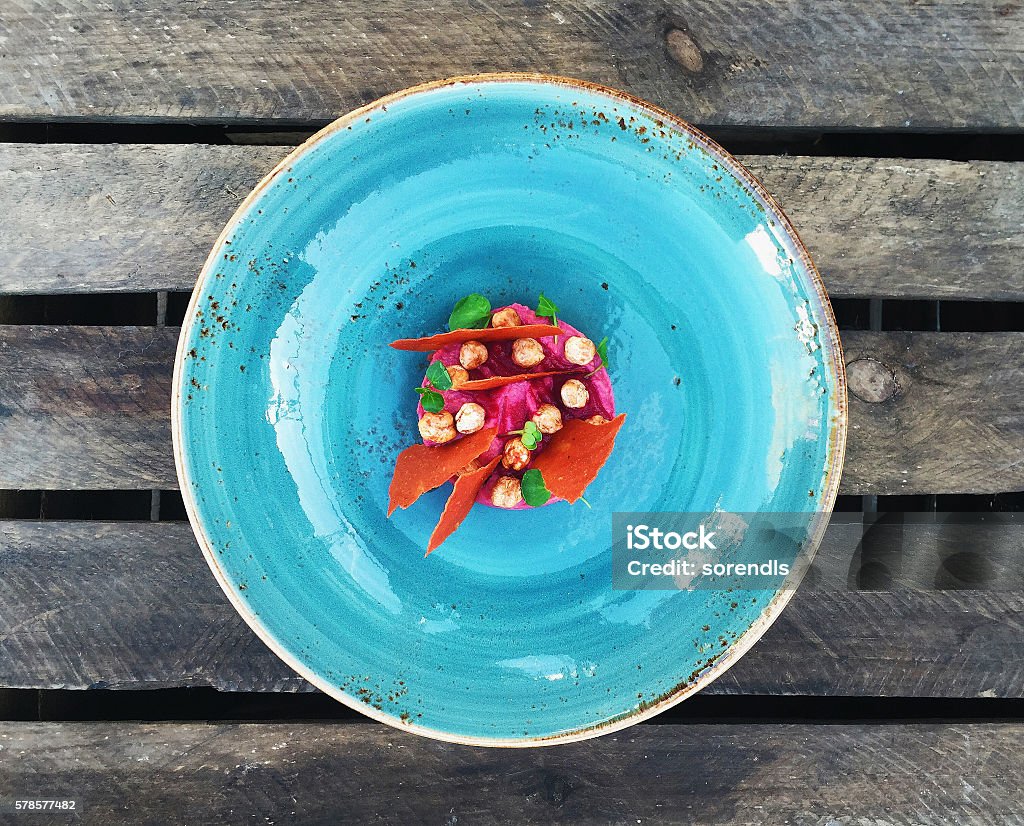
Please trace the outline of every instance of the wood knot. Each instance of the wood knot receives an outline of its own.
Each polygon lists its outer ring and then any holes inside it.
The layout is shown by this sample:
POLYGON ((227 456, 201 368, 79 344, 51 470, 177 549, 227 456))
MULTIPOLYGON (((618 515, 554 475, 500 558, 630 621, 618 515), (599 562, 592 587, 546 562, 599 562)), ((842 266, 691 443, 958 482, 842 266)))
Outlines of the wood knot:
POLYGON ((545 778, 544 785, 544 795, 548 802, 556 806, 561 806, 573 790, 573 784, 569 779, 560 775, 552 775, 545 778))
POLYGON ((868 403, 882 403, 894 397, 901 389, 894 372, 878 360, 866 357, 853 360, 847 364, 846 369, 848 388, 858 399, 868 403))
POLYGON ((704 64, 701 51, 687 31, 674 27, 667 32, 666 43, 669 53, 673 60, 685 70, 696 75, 702 71, 704 64))

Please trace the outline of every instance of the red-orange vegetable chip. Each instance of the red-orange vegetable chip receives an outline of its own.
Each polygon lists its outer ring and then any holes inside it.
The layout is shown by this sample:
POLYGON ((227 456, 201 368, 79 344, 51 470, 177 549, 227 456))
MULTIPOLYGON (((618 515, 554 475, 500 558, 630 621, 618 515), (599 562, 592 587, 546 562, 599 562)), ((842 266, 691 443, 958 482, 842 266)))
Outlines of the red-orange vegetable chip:
POLYGON ((448 538, 461 524, 468 515, 481 488, 494 470, 501 458, 500 453, 485 466, 474 470, 459 474, 455 481, 453 490, 449 497, 439 520, 430 537, 425 556, 428 556, 448 538))
POLYGON ((591 424, 581 419, 573 419, 565 422, 561 430, 551 436, 543 451, 532 461, 531 466, 541 471, 547 489, 554 495, 573 503, 582 496, 586 488, 596 477, 611 454, 618 431, 626 417, 623 412, 610 421, 599 424, 591 424))
POLYGON ((496 435, 495 428, 487 428, 445 444, 428 446, 421 444, 413 445, 405 449, 398 455, 392 480, 389 489, 388 517, 398 508, 408 508, 424 493, 438 487, 465 467, 487 449, 496 435))
POLYGON ((484 342, 495 341, 505 341, 523 338, 537 338, 562 334, 561 328, 551 325, 535 324, 509 327, 476 329, 462 329, 420 338, 400 339, 390 343, 391 347, 399 350, 421 352, 432 352, 452 343, 462 343, 472 340, 484 342))

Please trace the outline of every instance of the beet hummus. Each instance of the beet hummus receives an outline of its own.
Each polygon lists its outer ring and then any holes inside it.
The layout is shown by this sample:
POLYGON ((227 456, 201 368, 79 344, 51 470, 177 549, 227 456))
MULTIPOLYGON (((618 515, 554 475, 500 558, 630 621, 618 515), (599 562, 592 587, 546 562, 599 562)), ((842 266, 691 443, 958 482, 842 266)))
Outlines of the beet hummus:
POLYGON ((480 300, 488 314, 481 329, 454 329, 449 333, 391 343, 397 349, 430 352, 428 368, 420 387, 416 414, 423 444, 409 448, 399 456, 392 484, 389 514, 397 507, 406 507, 422 493, 450 479, 456 485, 428 546, 428 554, 455 530, 474 503, 517 511, 565 500, 576 502, 607 459, 625 415, 616 418, 613 391, 600 346, 564 320, 543 316, 519 302, 493 310, 482 296, 471 296, 480 300))
MULTIPOLYGON (((528 419, 534 421, 545 436, 554 435, 566 419, 594 419, 606 422, 614 417, 614 398, 607 371, 601 364, 593 343, 571 325, 559 320, 560 336, 554 336, 477 344, 473 341, 446 345, 432 354, 430 360, 442 362, 453 376, 454 388, 444 393, 444 412, 432 415, 425 412, 421 403, 416 407, 424 444, 436 444, 437 436, 455 438, 488 427, 494 428, 498 434, 477 461, 481 466, 502 453, 503 458, 494 474, 483 486, 475 501, 488 506, 528 508, 521 499, 510 505, 507 497, 493 502, 492 496, 496 483, 507 476, 520 480, 533 454, 539 454, 545 447, 543 442, 533 451, 526 451, 518 437, 505 435, 523 428, 528 419), (566 371, 561 374, 516 382, 489 390, 463 391, 457 378, 470 380, 500 376, 530 375, 549 371, 566 371), (439 430, 438 422, 448 422, 446 413, 453 419, 452 424, 439 430), (520 341, 534 342, 537 346, 514 347, 520 341), (467 404, 482 407, 483 417, 471 407, 466 411, 467 404), (476 363, 481 356, 487 360, 476 363)), ((531 309, 521 304, 513 304, 495 311, 494 316, 509 322, 505 326, 544 323, 531 309)), ((553 496, 548 503, 560 500, 553 496)))

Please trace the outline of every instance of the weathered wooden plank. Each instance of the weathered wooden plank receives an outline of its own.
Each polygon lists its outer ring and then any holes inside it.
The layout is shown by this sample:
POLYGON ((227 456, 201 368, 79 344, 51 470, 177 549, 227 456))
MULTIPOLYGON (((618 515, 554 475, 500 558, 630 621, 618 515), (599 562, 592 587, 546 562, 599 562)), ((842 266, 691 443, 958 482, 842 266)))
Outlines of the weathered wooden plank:
MULTIPOLYGON (((190 290, 212 243, 244 195, 288 151, 288 147, 242 147, 193 145, 121 146, 18 145, 0 149, 0 293, 190 290)), ((1024 167, 1013 163, 881 160, 877 159, 746 156, 741 158, 779 199, 813 253, 832 296, 1024 300, 1024 279, 1016 254, 1024 245, 1024 167)))
POLYGON ((191 145, 126 146, 0 145, 0 198, 7 208, 0 208, 0 293, 44 293, 191 290, 212 244, 242 199, 289 149, 284 147, 234 147, 191 145))
POLYGON ((922 493, 1008 491, 1024 490, 1024 365, 1021 360, 1024 337, 1018 333, 891 333, 849 332, 842 336, 850 391, 850 429, 843 485, 848 492, 875 493, 891 492, 922 493))
POLYGON ((0 331, 0 454, 5 458, 0 469, 0 488, 59 489, 107 488, 126 489, 167 487, 176 478, 170 451, 169 411, 170 379, 178 328, 152 327, 71 327, 1 326, 0 331))
POLYGON ((889 160, 868 158, 830 158, 745 156, 741 158, 779 200, 820 269, 830 295, 837 297, 868 297, 1024 300, 1024 275, 1015 263, 1024 244, 1024 164, 889 160))
POLYGON ((946 590, 1024 591, 1024 513, 1016 512, 903 512, 890 505, 891 510, 866 513, 837 512, 832 514, 825 537, 801 585, 802 593, 812 589, 837 591, 946 590))
MULTIPOLYGON (((5 586, 0 591, 0 687, 134 689, 200 686, 246 691, 306 691, 311 687, 278 660, 245 625, 220 592, 185 523, 0 522, 0 568, 5 586)), ((820 574, 803 586, 763 640, 707 690, 711 694, 921 697, 1024 697, 1024 595, 1019 574, 1024 558, 1024 532, 1017 530, 983 537, 968 534, 963 549, 987 558, 997 544, 1017 575, 1004 585, 1016 590, 931 590, 956 585, 941 577, 940 545, 925 532, 913 533, 902 550, 889 546, 893 578, 882 591, 862 591, 859 574, 884 556, 876 550, 869 559, 848 542, 828 540, 821 551, 820 574)))
POLYGON ((849 725, 771 724, 644 725, 596 740, 543 749, 481 749, 434 742, 369 724, 0 723, 0 748, 13 756, 0 771, 0 796, 5 802, 29 796, 77 800, 78 814, 45 814, 46 822, 125 824, 179 822, 425 823, 524 824, 573 823, 699 823, 815 826, 844 823, 987 826, 1022 824, 1018 793, 1024 782, 1024 764, 1019 759, 1020 723, 849 725))
POLYGON ((816 696, 949 697, 1024 697, 1024 671, 1016 664, 1024 649, 1019 641, 1024 624, 1024 596, 1021 592, 955 591, 881 591, 841 592, 801 590, 755 649, 711 686, 715 694, 771 694, 816 696), (971 675, 960 676, 961 667, 971 675))
POLYGON ((383 94, 418 82, 472 71, 537 70, 576 76, 624 88, 701 123, 826 128, 949 129, 1008 129, 1024 124, 1024 33, 1017 4, 950 0, 899 5, 867 2, 659 0, 592 3, 572 0, 551 4, 430 2, 389 0, 370 8, 359 2, 262 0, 241 8, 152 0, 87 1, 64 12, 41 0, 6 1, 2 10, 4 48, 0 55, 0 117, 11 119, 99 119, 279 122, 326 120, 383 94))
POLYGON ((205 685, 263 690, 302 690, 306 683, 280 662, 244 624, 224 598, 204 562, 187 523, 22 522, 0 521, 0 566, 4 580, 0 603, 0 686, 65 688, 111 687, 134 688, 205 685))
MULTIPOLYGON (((1024 489, 1024 370, 1019 357, 1024 348, 1024 333, 894 333, 848 332, 844 337, 850 371, 850 426, 842 492, 852 494, 919 493, 983 493, 1024 489)), ((7 461, 0 463, 0 489, 137 489, 177 487, 169 436, 170 379, 176 328, 0 326, 0 445, 7 461)))

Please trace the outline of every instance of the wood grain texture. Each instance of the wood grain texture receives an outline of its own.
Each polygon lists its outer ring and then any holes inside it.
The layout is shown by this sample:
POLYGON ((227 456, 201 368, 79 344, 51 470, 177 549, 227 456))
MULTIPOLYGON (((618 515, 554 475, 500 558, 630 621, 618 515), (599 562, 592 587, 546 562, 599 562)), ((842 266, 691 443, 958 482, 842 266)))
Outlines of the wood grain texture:
POLYGON ((1021 360, 1024 336, 1018 333, 892 333, 848 332, 842 336, 846 365, 869 359, 880 376, 891 373, 896 393, 882 402, 866 401, 874 388, 850 381, 850 429, 842 488, 851 493, 923 493, 1013 491, 1024 490, 1024 365, 1021 360))
MULTIPOLYGON (((191 290, 210 247, 240 201, 289 149, 285 147, 176 145, 146 146, 17 145, 0 149, 0 293, 38 293, 191 290)), ((877 159, 745 156, 740 159, 760 178, 788 212, 820 268, 831 296, 1024 300, 1024 273, 1018 265, 1019 251, 1024 245, 1024 167, 1015 163, 881 160, 877 159)))
MULTIPOLYGON (((8 460, 0 464, 0 489, 169 489, 177 487, 169 434, 170 383, 177 328, 0 326, 0 448, 8 460)), ((979 493, 1024 490, 1024 370, 1019 357, 1024 348, 1024 333, 892 333, 850 332, 844 335, 847 363, 869 359, 877 370, 893 372, 901 390, 880 404, 863 401, 856 394, 861 385, 851 384, 849 439, 841 492, 849 494, 923 493, 979 493)))
MULTIPOLYGON (((185 523, 24 522, 0 520, 0 563, 5 587, 0 590, 0 687, 142 689, 205 685, 228 691, 306 691, 312 688, 277 659, 242 621, 218 588, 185 523)), ((866 556, 864 549, 836 539, 825 542, 815 576, 808 580, 763 639, 747 655, 706 690, 713 694, 919 697, 1024 697, 1024 593, 1019 574, 1024 558, 1024 531, 1017 529, 983 539, 977 535, 960 549, 990 556, 996 544, 1018 575, 1002 585, 1013 590, 934 590, 968 586, 943 579, 943 546, 925 532, 916 533, 899 548, 890 543, 866 556), (874 591, 860 590, 864 572, 879 580, 872 568, 885 558, 895 575, 874 591)), ((973 587, 999 588, 1000 584, 989 581, 973 587)))
POLYGON ((832 158, 747 156, 739 158, 760 178, 788 214, 820 270, 831 297, 926 298, 1024 300, 1024 275, 1017 263, 1024 241, 1024 165, 1014 163, 888 160, 869 158, 832 158))
POLYGON ((307 684, 279 661, 248 628, 227 601, 209 571, 187 523, 22 522, 0 521, 0 563, 5 587, 0 592, 0 686, 10 687, 89 688, 151 688, 204 685, 262 691, 302 690, 307 684))
POLYGON ((0 454, 5 459, 0 467, 0 489, 81 489, 85 488, 140 489, 165 487, 175 476, 170 448, 169 412, 170 380, 178 329, 161 327, 45 327, 27 326, 0 326, 0 454))
POLYGON ((5 761, 0 772, 0 793, 7 801, 45 791, 47 797, 80 799, 84 818, 46 813, 46 823, 132 824, 178 822, 337 824, 342 822, 398 824, 701 823, 773 826, 869 823, 890 826, 1009 826, 1024 823, 1018 803, 1024 772, 1018 749, 1024 726, 1018 723, 809 725, 805 724, 642 726, 596 740, 542 749, 482 749, 433 742, 371 724, 5 723, 0 724, 0 749, 19 758, 5 761))
POLYGON ((131 292, 192 289, 204 261, 221 230, 244 197, 289 149, 282 147, 235 147, 188 145, 125 146, 121 145, 12 145, 0 146, 0 201, 6 201, 6 208, 0 208, 0 292, 17 293, 131 292))
POLYGON ((824 128, 949 129, 1008 129, 1024 124, 1024 35, 1018 3, 949 0, 903 4, 806 0, 778 0, 774 2, 683 0, 533 3, 390 0, 370 7, 360 2, 262 0, 241 6, 132 0, 103 3, 93 0, 62 6, 36 0, 5 0, 2 11, 4 47, 0 54, 0 117, 8 119, 95 119, 284 122, 329 120, 359 104, 414 83, 461 73, 512 69, 554 72, 609 84, 650 99, 698 123, 824 128))

